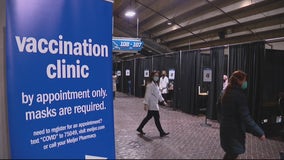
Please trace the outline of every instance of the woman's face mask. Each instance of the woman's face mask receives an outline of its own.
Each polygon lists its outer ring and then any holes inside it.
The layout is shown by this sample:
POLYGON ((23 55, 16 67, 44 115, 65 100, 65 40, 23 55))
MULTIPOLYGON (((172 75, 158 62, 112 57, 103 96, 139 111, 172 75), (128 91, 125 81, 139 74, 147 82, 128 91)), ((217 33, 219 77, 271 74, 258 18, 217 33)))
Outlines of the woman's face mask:
POLYGON ((159 77, 158 76, 154 76, 153 79, 156 83, 159 79, 159 77))
POLYGON ((247 81, 243 82, 243 83, 241 87, 243 90, 247 88, 247 81))

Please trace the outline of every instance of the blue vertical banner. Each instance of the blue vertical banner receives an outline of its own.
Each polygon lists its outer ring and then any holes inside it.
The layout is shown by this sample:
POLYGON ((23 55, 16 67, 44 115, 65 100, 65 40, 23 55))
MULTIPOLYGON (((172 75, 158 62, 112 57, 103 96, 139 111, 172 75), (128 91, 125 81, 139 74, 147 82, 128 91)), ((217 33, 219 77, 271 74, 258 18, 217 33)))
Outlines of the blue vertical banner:
POLYGON ((16 159, 34 158, 43 159, 55 158, 62 159, 74 159, 115 158, 114 127, 112 85, 112 12, 113 0, 48 0, 44 1, 34 0, 7 0, 7 7, 7 78, 8 110, 11 151, 11 158, 16 159))

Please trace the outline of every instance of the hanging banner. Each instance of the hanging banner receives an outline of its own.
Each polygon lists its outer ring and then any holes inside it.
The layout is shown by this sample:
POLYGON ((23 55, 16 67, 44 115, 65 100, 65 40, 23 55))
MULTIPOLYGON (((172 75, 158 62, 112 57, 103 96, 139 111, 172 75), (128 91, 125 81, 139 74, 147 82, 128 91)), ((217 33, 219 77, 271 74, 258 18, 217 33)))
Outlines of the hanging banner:
POLYGON ((115 52, 118 51, 126 51, 137 52, 142 50, 143 46, 144 43, 140 40, 142 39, 137 38, 133 38, 117 37, 113 37, 112 42, 113 51, 115 52))
POLYGON ((113 0, 50 0, 46 1, 32 0, 7 0, 7 7, 7 85, 9 128, 12 159, 87 159, 102 158, 115 159, 113 105, 112 86, 112 12, 113 0))

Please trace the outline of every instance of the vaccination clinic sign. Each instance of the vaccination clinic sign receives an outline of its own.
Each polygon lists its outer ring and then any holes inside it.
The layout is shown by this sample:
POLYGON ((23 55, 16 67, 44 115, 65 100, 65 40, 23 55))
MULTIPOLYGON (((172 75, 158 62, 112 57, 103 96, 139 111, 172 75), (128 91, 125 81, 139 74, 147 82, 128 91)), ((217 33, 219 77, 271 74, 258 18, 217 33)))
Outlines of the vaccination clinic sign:
POLYGON ((112 10, 113 0, 48 0, 44 1, 34 0, 7 0, 7 7, 7 83, 9 128, 11 149, 11 158, 26 158, 51 159, 55 158, 62 159, 115 158, 112 82, 112 10))

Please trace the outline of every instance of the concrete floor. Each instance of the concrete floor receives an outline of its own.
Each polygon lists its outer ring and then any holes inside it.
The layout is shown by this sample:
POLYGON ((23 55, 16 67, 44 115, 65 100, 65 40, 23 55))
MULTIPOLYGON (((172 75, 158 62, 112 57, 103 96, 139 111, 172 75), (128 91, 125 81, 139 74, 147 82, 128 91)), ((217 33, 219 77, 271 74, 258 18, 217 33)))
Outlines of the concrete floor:
MULTIPOLYGON (((146 135, 142 136, 137 133, 136 129, 146 114, 146 113, 143 109, 142 98, 132 97, 117 91, 114 103, 115 133, 116 153, 116 158, 119 159, 219 159, 223 157, 224 153, 220 146, 219 133, 219 123, 209 120, 208 123, 212 125, 211 127, 203 126, 206 118, 203 116, 195 116, 178 111, 174 111, 169 107, 160 107, 160 119, 163 129, 167 132, 171 132, 168 136, 161 138, 159 137, 159 133, 154 123, 154 119, 150 120, 143 129, 146 135)), ((257 138, 247 133, 246 148, 246 153, 239 156, 239 159, 280 159, 280 152, 284 152, 284 141, 268 139, 265 141, 261 141, 257 138)))

